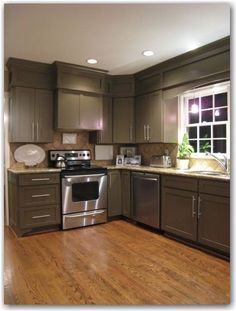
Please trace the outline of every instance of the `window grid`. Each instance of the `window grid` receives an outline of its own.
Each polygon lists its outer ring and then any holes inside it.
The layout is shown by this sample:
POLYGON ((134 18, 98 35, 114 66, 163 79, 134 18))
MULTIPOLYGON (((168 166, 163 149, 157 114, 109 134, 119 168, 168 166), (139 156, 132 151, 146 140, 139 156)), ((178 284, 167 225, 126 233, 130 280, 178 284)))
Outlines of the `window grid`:
MULTIPOLYGON (((189 132, 190 127, 196 128, 197 132, 197 137, 191 138, 190 136, 190 144, 195 142, 196 146, 194 145, 195 153, 203 153, 206 151, 200 150, 201 146, 201 142, 205 141, 209 141, 210 147, 207 151, 214 153, 219 151, 217 150, 224 150, 224 152, 229 154, 229 134, 230 136, 229 127, 230 116, 229 89, 229 83, 222 83, 220 91, 214 92, 214 87, 204 88, 203 92, 200 89, 194 92, 192 97, 188 92, 186 97, 184 96, 185 107, 183 111, 187 112, 184 117, 185 121, 185 129, 189 132), (222 100, 226 101, 224 105, 220 106, 216 106, 216 96, 219 94, 226 94, 226 98, 222 100), (190 124, 190 120, 192 108, 192 106, 195 102, 198 106, 198 118, 193 116, 190 124), (225 113, 225 116, 223 115, 227 120, 217 121, 216 110, 222 110, 226 109, 228 110, 221 113, 225 113), (211 129, 208 135, 210 137, 200 137, 200 130, 205 126, 211 129), (204 104, 202 98, 211 97, 209 104, 205 101, 207 108, 204 108, 204 104), (212 111, 212 116, 204 116, 202 112, 206 112, 207 111, 212 111), (213 127, 219 125, 225 125, 225 128, 218 129, 213 127), (204 121, 203 116, 205 120, 210 119, 213 121, 204 121), (195 123, 193 123, 194 121, 199 121, 195 123)), ((219 103, 219 96, 218 101, 219 103)))

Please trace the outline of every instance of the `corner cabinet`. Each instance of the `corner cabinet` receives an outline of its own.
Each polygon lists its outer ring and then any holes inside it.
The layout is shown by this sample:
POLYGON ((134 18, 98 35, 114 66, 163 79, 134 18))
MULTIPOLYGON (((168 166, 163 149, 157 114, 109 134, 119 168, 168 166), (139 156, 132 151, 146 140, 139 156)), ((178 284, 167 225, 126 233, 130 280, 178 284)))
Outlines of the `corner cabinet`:
POLYGON ((102 130, 103 124, 103 97, 100 95, 91 94, 93 95, 83 94, 79 93, 65 90, 58 90, 57 93, 56 116, 56 122, 55 127, 60 130, 77 130, 81 129, 88 130, 102 130))
POLYGON ((229 254, 230 250, 230 213, 229 182, 225 181, 207 180, 186 177, 166 176, 162 176, 162 212, 161 227, 164 231, 197 243, 202 246, 206 246, 218 251, 229 254))
POLYGON ((134 98, 132 97, 128 97, 126 98, 113 98, 113 142, 116 143, 134 143, 135 141, 134 124, 134 98))
POLYGON ((23 87, 12 87, 10 91, 9 116, 9 142, 27 142, 44 143, 53 141, 53 92, 49 90, 23 87))
POLYGON ((112 133, 112 98, 108 96, 104 96, 103 99, 103 116, 102 121, 103 123, 102 130, 96 131, 90 131, 89 134, 89 142, 95 144, 110 144, 113 142, 112 133))

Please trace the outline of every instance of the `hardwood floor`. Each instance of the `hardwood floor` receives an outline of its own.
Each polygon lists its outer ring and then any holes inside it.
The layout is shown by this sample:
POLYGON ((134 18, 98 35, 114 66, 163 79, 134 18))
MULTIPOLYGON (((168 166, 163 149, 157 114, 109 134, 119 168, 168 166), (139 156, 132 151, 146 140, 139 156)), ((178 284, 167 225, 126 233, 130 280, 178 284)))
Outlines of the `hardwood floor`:
POLYGON ((6 228, 5 235, 4 292, 5 304, 226 304, 230 303, 230 265, 227 261, 217 258, 144 229, 121 220, 75 230, 51 232, 17 239, 10 229, 6 228))

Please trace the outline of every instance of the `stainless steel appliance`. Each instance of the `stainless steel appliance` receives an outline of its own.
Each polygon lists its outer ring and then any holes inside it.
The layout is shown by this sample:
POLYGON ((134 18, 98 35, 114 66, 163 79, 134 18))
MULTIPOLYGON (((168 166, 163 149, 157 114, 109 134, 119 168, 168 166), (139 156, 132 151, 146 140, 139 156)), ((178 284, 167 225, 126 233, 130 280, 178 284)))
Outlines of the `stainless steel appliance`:
POLYGON ((150 166, 153 167, 158 167, 167 168, 172 166, 171 157, 168 155, 154 155, 151 157, 150 166))
POLYGON ((66 159, 62 156, 58 155, 60 156, 57 156, 56 161, 56 167, 59 168, 65 168, 66 166, 66 159))
POLYGON ((132 172, 132 189, 133 199, 132 214, 132 218, 137 221, 155 228, 160 228, 160 176, 156 174, 143 173, 137 172, 132 172))
POLYGON ((56 165, 56 160, 59 156, 63 156, 66 160, 66 165, 61 174, 61 184, 62 206, 62 229, 67 229, 86 226, 106 222, 107 220, 107 170, 106 168, 91 166, 90 159, 91 161, 91 155, 90 150, 51 150, 49 153, 49 165, 52 166, 56 165))

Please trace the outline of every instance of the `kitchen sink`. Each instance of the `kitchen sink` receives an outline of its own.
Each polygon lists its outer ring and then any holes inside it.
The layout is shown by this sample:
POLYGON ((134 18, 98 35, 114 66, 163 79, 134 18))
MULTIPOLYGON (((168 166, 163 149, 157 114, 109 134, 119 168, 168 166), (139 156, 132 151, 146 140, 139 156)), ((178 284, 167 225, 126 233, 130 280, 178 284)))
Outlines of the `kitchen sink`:
POLYGON ((185 171, 186 174, 195 174, 206 175, 215 176, 230 177, 230 174, 228 173, 214 171, 200 170, 193 170, 191 171, 185 171))

